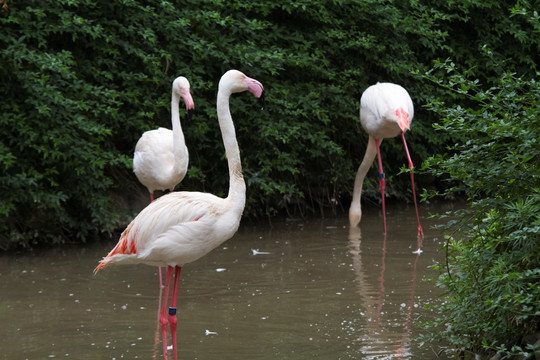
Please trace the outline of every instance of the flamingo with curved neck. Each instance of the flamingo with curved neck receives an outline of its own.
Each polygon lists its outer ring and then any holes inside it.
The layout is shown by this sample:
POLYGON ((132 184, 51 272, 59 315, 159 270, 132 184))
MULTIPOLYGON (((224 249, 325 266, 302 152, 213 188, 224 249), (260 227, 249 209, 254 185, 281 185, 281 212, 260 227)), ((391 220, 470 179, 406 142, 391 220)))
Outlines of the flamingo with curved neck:
POLYGON ((181 96, 184 100, 189 119, 190 112, 194 109, 194 103, 190 91, 190 85, 188 81, 185 77, 177 77, 172 84, 171 107, 171 116, 172 130, 161 127, 157 129, 146 131, 137 142, 134 154, 133 163, 133 170, 138 179, 149 191, 151 202, 154 199, 153 194, 155 190, 169 190, 172 192, 177 184, 181 182, 187 172, 189 156, 181 126, 180 120, 179 101, 181 96))
POLYGON ((162 196, 142 210, 123 232, 118 243, 105 258, 101 260, 94 272, 96 273, 107 266, 140 263, 156 266, 167 266, 166 286, 160 317, 162 332, 164 359, 167 359, 167 325, 170 324, 174 359, 177 360, 176 339, 176 304, 179 278, 182 266, 200 258, 233 236, 238 229, 246 200, 246 188, 242 173, 240 154, 232 118, 229 107, 229 99, 231 94, 248 90, 257 98, 262 97, 264 85, 236 70, 230 70, 223 75, 219 83, 217 106, 218 119, 222 135, 229 168, 230 185, 227 198, 221 198, 209 193, 193 192, 175 192, 162 196), (173 271, 175 269, 175 277, 168 319, 166 311, 173 271))

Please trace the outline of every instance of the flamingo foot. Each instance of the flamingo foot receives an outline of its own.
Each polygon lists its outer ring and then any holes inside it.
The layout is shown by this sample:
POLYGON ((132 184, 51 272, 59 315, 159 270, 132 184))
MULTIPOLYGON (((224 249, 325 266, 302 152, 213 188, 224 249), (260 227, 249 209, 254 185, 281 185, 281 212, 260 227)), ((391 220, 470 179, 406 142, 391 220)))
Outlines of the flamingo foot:
POLYGON ((423 239, 424 237, 423 229, 422 228, 420 224, 418 224, 418 230, 417 228, 418 232, 417 235, 419 239, 423 239))
POLYGON ((169 310, 169 314, 168 318, 170 326, 171 332, 171 337, 173 356, 173 360, 177 360, 177 341, 176 336, 177 322, 177 318, 176 313, 177 309, 175 308, 170 307, 169 310))
POLYGON ((419 255, 422 251, 421 249, 422 247, 424 236, 422 228, 420 225, 421 224, 418 224, 418 228, 417 245, 417 251, 419 255))

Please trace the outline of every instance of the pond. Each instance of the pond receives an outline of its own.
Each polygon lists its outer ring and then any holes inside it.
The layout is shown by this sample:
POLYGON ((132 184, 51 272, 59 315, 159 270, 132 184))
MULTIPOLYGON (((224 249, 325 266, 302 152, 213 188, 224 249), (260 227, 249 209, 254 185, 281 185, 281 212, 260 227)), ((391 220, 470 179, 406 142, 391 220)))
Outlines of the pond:
MULTIPOLYGON (((424 307, 439 302, 440 290, 424 279, 436 277, 437 272, 429 267, 445 257, 438 250, 443 242, 443 234, 432 228, 436 220, 429 219, 427 209, 420 209, 425 236, 421 254, 417 254, 416 221, 413 208, 391 203, 387 208, 388 236, 382 236, 382 219, 378 208, 366 209, 359 229, 349 229, 347 216, 326 219, 290 220, 258 225, 244 224, 233 238, 203 258, 183 267, 178 298, 178 356, 183 359, 435 359, 436 344, 419 345, 415 338, 420 332, 419 323, 436 316, 424 307)), ((130 265, 107 268, 94 277, 93 270, 97 263, 117 243, 117 237, 94 243, 20 254, 3 254, 0 259, 0 359, 42 359, 51 358, 92 359, 162 359, 161 346, 155 343, 159 290, 157 268, 143 265, 130 265)))

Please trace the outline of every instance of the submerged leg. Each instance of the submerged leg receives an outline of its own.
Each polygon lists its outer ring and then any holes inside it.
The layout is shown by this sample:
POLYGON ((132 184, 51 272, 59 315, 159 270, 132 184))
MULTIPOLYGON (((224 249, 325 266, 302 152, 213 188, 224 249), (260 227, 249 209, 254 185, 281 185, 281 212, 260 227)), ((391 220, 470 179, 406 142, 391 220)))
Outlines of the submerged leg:
POLYGON ((170 285, 172 277, 173 267, 168 265, 167 269, 167 273, 165 291, 161 310, 160 321, 162 333, 163 351, 163 360, 167 360, 167 327, 168 323, 167 316, 167 305, 169 294, 170 285))
POLYGON ((408 166, 410 170, 410 174, 412 187, 413 197, 415 208, 417 220, 417 228, 418 232, 417 235, 419 238, 423 238, 424 236, 422 228, 420 223, 418 207, 417 203, 416 196, 414 181, 414 175, 413 168, 414 166, 412 162, 406 142, 405 137, 403 132, 401 132, 401 135, 403 140, 404 146, 408 160, 408 166))
POLYGON ((159 293, 158 306, 157 317, 155 335, 154 340, 154 344, 153 359, 156 359, 157 353, 158 343, 159 345, 160 320, 162 305, 161 306, 162 301, 163 289, 162 274, 161 267, 158 267, 159 271, 159 293))
POLYGON ((385 197, 384 193, 385 187, 385 175, 383 169, 381 156, 380 151, 380 144, 381 140, 379 139, 375 139, 375 141, 377 149, 377 154, 379 170, 380 184, 382 202, 383 222, 384 232, 385 236, 387 232, 386 229, 386 220, 385 201, 385 197))
MULTIPOLYGON (((161 311, 162 307, 161 305, 163 290, 163 285, 162 268, 158 266, 159 282, 159 292, 158 307, 156 327, 154 339, 154 344, 153 359, 155 359, 157 355, 157 349, 159 342, 159 330, 161 326, 161 311)), ((153 202, 154 200, 153 192, 150 192, 150 202, 153 202)))
POLYGON ((171 337, 173 348, 173 356, 174 360, 177 360, 177 341, 176 337, 177 319, 176 315, 177 311, 176 304, 177 300, 178 286, 180 278, 181 268, 180 266, 175 266, 175 275, 174 284, 171 302, 171 306, 169 309, 169 322, 171 330, 171 337))

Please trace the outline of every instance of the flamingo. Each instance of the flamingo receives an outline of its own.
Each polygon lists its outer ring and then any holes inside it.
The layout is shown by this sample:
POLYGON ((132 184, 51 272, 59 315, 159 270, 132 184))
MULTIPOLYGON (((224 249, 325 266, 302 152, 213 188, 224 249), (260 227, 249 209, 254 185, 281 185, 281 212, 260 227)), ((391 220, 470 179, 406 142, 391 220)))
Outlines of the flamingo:
POLYGON ((94 271, 95 273, 108 266, 124 264, 134 264, 141 263, 154 266, 167 266, 166 284, 160 320, 163 342, 164 359, 167 359, 167 322, 170 326, 174 359, 177 360, 176 341, 176 308, 178 285, 182 266, 200 258, 233 236, 238 229, 246 199, 246 186, 243 178, 239 147, 236 139, 235 130, 229 107, 229 97, 233 93, 248 91, 262 100, 263 86, 260 82, 236 70, 229 70, 220 79, 217 100, 217 113, 228 163, 230 181, 228 197, 221 198, 209 193, 193 192, 173 192, 163 196, 148 205, 127 227, 121 235, 119 242, 106 257, 102 259, 94 271), (171 302, 167 320, 166 307, 174 269, 174 279, 171 302))
MULTIPOLYGON (((189 119, 194 103, 190 91, 190 83, 185 77, 181 76, 175 79, 172 84, 171 107, 171 114, 172 130, 161 127, 157 129, 144 132, 136 144, 133 161, 133 171, 140 182, 148 189, 150 196, 150 202, 154 202, 154 190, 168 190, 172 192, 177 184, 181 182, 187 172, 189 156, 181 126, 179 111, 179 98, 183 97, 189 119)), ((160 266, 158 270, 160 295, 162 287, 162 271, 160 266)))
POLYGON ((162 127, 152 130, 144 132, 136 144, 133 161, 133 170, 138 179, 148 190, 150 194, 150 202, 154 200, 153 194, 155 190, 169 190, 172 192, 177 184, 181 182, 187 172, 189 156, 180 122, 179 109, 179 98, 183 97, 188 113, 188 119, 191 112, 194 108, 194 103, 190 91, 190 86, 189 82, 186 78, 181 76, 175 79, 172 84, 171 113, 172 131, 162 127))
POLYGON ((360 119, 362 126, 369 136, 366 152, 360 165, 355 179, 352 202, 349 211, 350 226, 357 226, 361 219, 361 197, 363 181, 376 155, 378 159, 384 230, 384 235, 386 233, 385 198, 384 194, 385 184, 385 175, 383 169, 380 151, 380 144, 384 138, 391 138, 401 135, 408 160, 408 166, 410 173, 414 203, 416 212, 418 237, 423 239, 423 232, 420 222, 414 183, 413 165, 406 142, 404 132, 410 129, 410 124, 414 116, 414 109, 412 101, 407 91, 399 85, 391 83, 378 83, 367 88, 361 96, 360 119))

